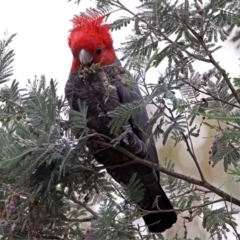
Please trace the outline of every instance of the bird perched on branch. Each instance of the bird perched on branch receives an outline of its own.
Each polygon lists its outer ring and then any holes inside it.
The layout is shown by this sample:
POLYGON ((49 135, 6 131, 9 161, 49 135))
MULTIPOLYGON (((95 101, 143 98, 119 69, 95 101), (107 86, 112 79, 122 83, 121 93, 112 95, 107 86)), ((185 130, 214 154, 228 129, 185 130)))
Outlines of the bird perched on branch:
MULTIPOLYGON (((109 25, 104 22, 104 17, 90 17, 82 15, 73 17, 73 28, 70 32, 68 43, 73 55, 73 59, 69 78, 66 84, 65 91, 66 96, 75 110, 79 111, 77 100, 85 101, 88 107, 87 116, 90 120, 87 124, 88 128, 93 130, 110 138, 115 138, 114 134, 110 131, 108 125, 111 120, 107 113, 122 104, 142 101, 142 97, 137 84, 128 84, 123 80, 132 76, 122 67, 120 62, 117 58, 113 46, 113 42, 109 30, 109 25)), ((172 205, 159 183, 159 172, 146 166, 137 163, 121 166, 121 164, 133 160, 125 154, 113 148, 104 148, 103 146, 92 144, 93 155, 97 161, 105 166, 118 165, 118 167, 107 169, 108 173, 113 177, 115 181, 123 183, 127 185, 132 175, 136 173, 138 178, 143 185, 144 191, 143 199, 137 203, 139 207, 147 211, 156 210, 169 210, 173 209, 172 205), (158 206, 152 206, 156 199, 158 206)), ((146 124, 148 120, 147 112, 144 108, 132 117, 120 127, 120 132, 127 131, 127 142, 120 141, 120 146, 139 157, 159 165, 157 153, 154 142, 147 147, 146 144, 149 134, 146 130, 146 124)), ((151 213, 142 216, 150 232, 162 232, 171 227, 177 220, 176 214, 173 210, 172 212, 165 212, 151 213)))

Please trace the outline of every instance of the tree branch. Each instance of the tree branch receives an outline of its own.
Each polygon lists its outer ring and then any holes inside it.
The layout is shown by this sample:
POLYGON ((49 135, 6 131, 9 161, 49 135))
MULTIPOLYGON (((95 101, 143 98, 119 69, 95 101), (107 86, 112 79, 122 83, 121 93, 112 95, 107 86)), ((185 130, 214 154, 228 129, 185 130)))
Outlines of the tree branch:
POLYGON ((228 216, 228 217, 230 221, 229 225, 232 227, 235 233, 237 239, 239 240, 240 238, 240 234, 238 233, 236 228, 232 222, 230 214, 228 210, 228 207, 226 202, 224 201, 225 206, 228 216))
MULTIPOLYGON (((98 217, 97 213, 94 211, 88 206, 83 202, 76 199, 68 195, 64 192, 62 191, 58 191, 58 193, 64 196, 72 201, 77 204, 84 208, 89 212, 92 214, 92 219, 97 219, 98 217)), ((79 220, 81 220, 80 218, 79 220)))
POLYGON ((89 222, 96 219, 94 216, 88 216, 90 217, 85 217, 80 219, 74 218, 76 219, 71 218, 67 218, 63 220, 65 221, 70 222, 76 222, 80 223, 85 222, 89 222))
POLYGON ((148 22, 141 18, 141 19, 124 5, 118 0, 113 1, 117 4, 112 4, 114 5, 121 8, 132 15, 136 18, 140 20, 144 23, 152 30, 154 35, 155 35, 159 42, 160 41, 162 40, 159 37, 159 35, 163 37, 164 39, 170 43, 175 45, 183 51, 189 56, 200 61, 206 62, 208 63, 212 62, 210 60, 199 56, 192 53, 185 49, 179 44, 177 42, 173 41, 169 38, 163 33, 159 31, 160 30, 156 28, 148 22))
POLYGON ((187 194, 189 194, 189 193, 198 191, 203 193, 204 195, 209 193, 213 193, 211 191, 207 191, 202 189, 200 189, 196 187, 195 188, 187 191, 183 193, 178 195, 175 195, 171 198, 178 198, 187 194))
POLYGON ((96 140, 91 140, 97 144, 107 147, 112 148, 124 154, 129 157, 133 160, 132 162, 141 164, 156 170, 158 171, 185 181, 196 185, 201 186, 213 192, 227 201, 232 203, 238 206, 240 206, 240 200, 236 198, 231 196, 225 192, 212 185, 207 182, 206 182, 190 177, 184 175, 167 169, 152 162, 139 158, 130 152, 120 146, 113 146, 113 145, 109 143, 96 140))
MULTIPOLYGON (((189 126, 188 128, 188 133, 192 149, 191 147, 190 149, 190 145, 189 145, 187 137, 182 132, 181 134, 185 143, 186 143, 187 149, 187 150, 191 156, 194 161, 195 164, 197 168, 201 178, 203 182, 207 182, 206 181, 203 174, 201 169, 198 163, 196 156, 194 152, 193 146, 189 133, 189 126)), ((164 107, 168 110, 171 115, 171 116, 174 120, 174 116, 170 108, 168 108, 164 103, 164 107)), ((188 124, 187 125, 188 127, 188 124)))
POLYGON ((240 108, 240 106, 230 102, 224 101, 224 100, 217 97, 209 92, 206 92, 196 87, 187 81, 186 81, 182 79, 181 79, 183 82, 193 88, 194 90, 204 94, 213 98, 214 100, 219 101, 225 104, 229 105, 233 107, 240 108))
POLYGON ((207 182, 206 181, 199 165, 197 159, 195 155, 191 150, 189 145, 187 137, 183 134, 185 133, 181 133, 185 143, 186 143, 187 149, 187 150, 191 156, 194 161, 195 164, 197 168, 201 178, 203 182, 207 182))
POLYGON ((214 201, 199 205, 185 208, 181 208, 177 209, 177 208, 165 210, 161 210, 162 209, 158 208, 159 210, 147 210, 140 208, 138 209, 140 210, 144 213, 148 214, 161 212, 174 212, 176 211, 181 212, 190 210, 198 208, 198 209, 210 205, 220 202, 224 202, 226 200, 221 198, 221 199, 216 200, 214 201))
POLYGON ((208 56, 210 61, 222 75, 228 86, 238 103, 240 104, 240 99, 228 76, 228 75, 225 70, 226 69, 221 68, 221 66, 219 64, 214 58, 212 54, 206 45, 204 41, 202 36, 200 35, 187 24, 186 25, 187 27, 192 34, 196 37, 203 48, 208 56))

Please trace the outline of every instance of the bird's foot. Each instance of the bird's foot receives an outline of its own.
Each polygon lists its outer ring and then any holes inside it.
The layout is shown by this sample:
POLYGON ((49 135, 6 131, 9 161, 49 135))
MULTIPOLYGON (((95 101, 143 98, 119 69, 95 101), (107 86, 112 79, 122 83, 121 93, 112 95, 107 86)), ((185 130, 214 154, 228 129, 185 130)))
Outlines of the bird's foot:
POLYGON ((105 139, 100 135, 102 134, 100 134, 93 129, 91 129, 87 127, 86 130, 87 128, 87 135, 90 135, 91 138, 96 140, 100 140, 105 142, 105 139))

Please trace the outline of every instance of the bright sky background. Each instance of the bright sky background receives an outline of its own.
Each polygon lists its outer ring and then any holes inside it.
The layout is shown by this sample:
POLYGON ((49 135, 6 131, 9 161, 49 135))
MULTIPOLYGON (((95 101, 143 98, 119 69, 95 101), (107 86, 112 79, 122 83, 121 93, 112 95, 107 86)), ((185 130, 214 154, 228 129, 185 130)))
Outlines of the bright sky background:
MULTIPOLYGON (((26 84, 28 79, 33 79, 36 74, 39 78, 43 73, 48 81, 51 78, 58 80, 59 86, 59 93, 64 94, 64 87, 71 67, 72 55, 67 42, 69 31, 72 27, 70 20, 76 14, 78 14, 83 11, 88 7, 95 7, 95 1, 91 0, 82 0, 80 5, 74 4, 74 0, 71 3, 66 0, 43 0, 39 1, 29 0, 0 0, 0 38, 2 38, 6 29, 9 35, 17 33, 11 46, 15 51, 16 54, 13 66, 14 66, 14 76, 20 83, 23 88, 26 84)), ((119 31, 113 33, 114 43, 115 47, 119 46, 120 42, 124 40, 126 35, 119 31)), ((128 8, 131 4, 130 1, 123 0, 124 3, 128 2, 128 8)))
MULTIPOLYGON (((43 73, 48 81, 50 78, 57 79, 58 83, 58 88, 59 94, 63 95, 65 84, 67 80, 71 65, 72 55, 67 43, 68 33, 72 26, 70 20, 75 15, 89 7, 95 7, 95 1, 91 0, 81 0, 80 5, 74 4, 74 0, 71 3, 66 0, 0 0, 0 40, 3 36, 6 29, 9 35, 18 33, 10 47, 15 50, 16 54, 14 64, 14 77, 20 82, 20 86, 23 87, 27 84, 27 79, 34 79, 35 74, 39 78, 43 73)), ((232 44, 224 43, 222 48, 215 55, 216 59, 220 62, 221 66, 229 72, 231 77, 239 77, 239 54, 240 50, 236 50, 232 44)), ((115 48, 118 48, 120 44, 130 32, 129 28, 112 33, 115 48)), ((148 75, 148 80, 154 82, 157 80, 157 70, 151 70, 148 75)), ((140 1, 126 0, 121 1, 134 11, 134 5, 140 1)), ((194 67, 198 71, 202 72, 209 68, 206 64, 201 64, 197 63, 194 67)), ((167 65, 161 65, 159 69, 164 70, 167 65)), ((127 15, 122 12, 118 15, 127 15)))
MULTIPOLYGON (((14 77, 20 82, 20 86, 23 87, 27 84, 27 79, 33 79, 36 74, 39 78, 43 73, 48 81, 50 78, 57 79, 59 92, 62 96, 64 92, 64 88, 71 66, 72 56, 67 43, 68 34, 72 26, 70 20, 76 14, 85 10, 86 8, 95 6, 95 0, 81 0, 80 5, 74 4, 74 0, 71 3, 66 0, 43 0, 39 1, 33 0, 0 0, 0 37, 1 39, 6 29, 9 35, 17 33, 11 46, 15 51, 16 54, 14 64, 14 77)), ((225 44, 224 48, 216 53, 217 58, 221 60, 222 66, 235 77, 239 76, 239 64, 238 59, 239 51, 236 51, 231 44, 225 44)), ((112 33, 115 48, 119 47, 119 45, 126 37, 130 33, 130 29, 123 28, 123 31, 115 31, 112 33)), ((134 11, 134 5, 140 1, 121 0, 127 7, 134 11)), ((149 81, 157 81, 157 72, 153 70, 148 73, 149 81)), ((197 71, 205 70, 208 66, 200 64, 196 66, 197 71)), ((126 13, 122 12, 114 15, 110 21, 118 16, 126 15, 126 13)), ((165 69, 166 65, 160 66, 161 70, 165 69)))

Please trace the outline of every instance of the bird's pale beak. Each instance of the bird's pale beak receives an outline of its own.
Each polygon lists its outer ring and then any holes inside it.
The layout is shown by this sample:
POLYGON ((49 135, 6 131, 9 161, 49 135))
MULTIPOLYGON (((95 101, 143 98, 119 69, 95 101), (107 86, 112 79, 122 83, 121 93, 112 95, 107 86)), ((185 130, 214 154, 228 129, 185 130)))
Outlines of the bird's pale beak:
POLYGON ((87 65, 91 64, 93 62, 93 58, 91 54, 87 51, 84 49, 82 49, 79 54, 79 59, 81 64, 86 66, 87 65))

